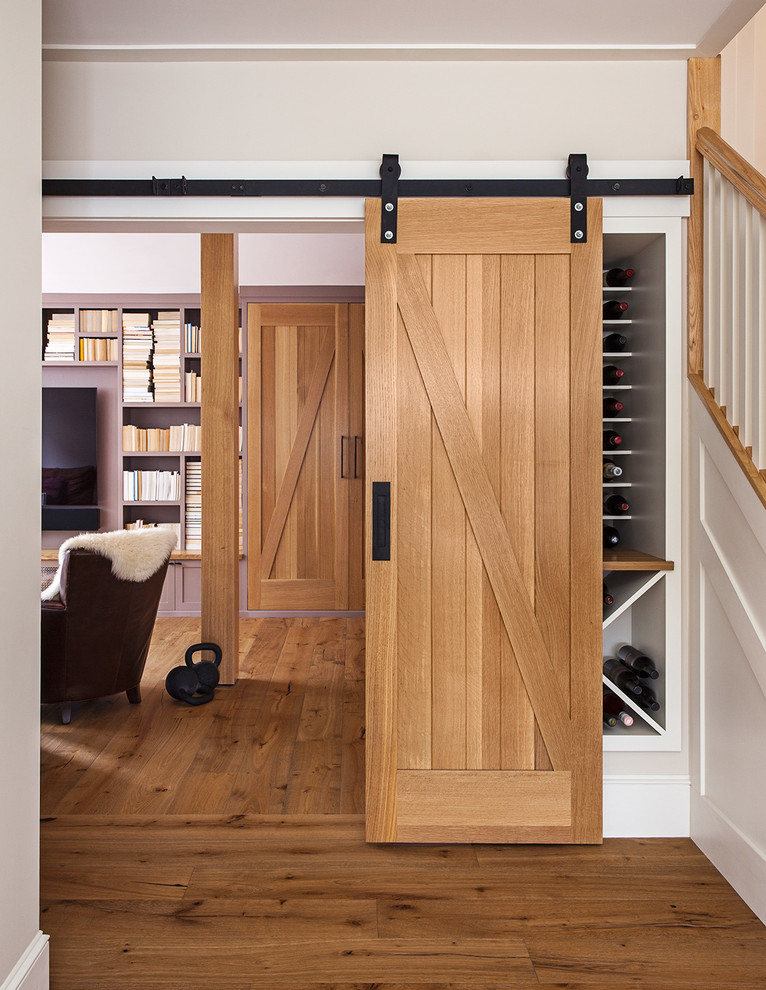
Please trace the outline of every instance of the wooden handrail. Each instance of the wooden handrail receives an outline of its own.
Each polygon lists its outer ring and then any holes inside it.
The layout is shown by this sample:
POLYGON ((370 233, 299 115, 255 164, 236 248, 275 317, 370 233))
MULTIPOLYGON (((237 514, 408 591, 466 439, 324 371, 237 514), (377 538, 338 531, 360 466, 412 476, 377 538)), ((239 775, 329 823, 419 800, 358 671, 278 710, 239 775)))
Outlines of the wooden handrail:
POLYGON ((740 155, 711 128, 703 127, 696 132, 696 148, 737 190, 761 215, 766 216, 766 178, 740 155))

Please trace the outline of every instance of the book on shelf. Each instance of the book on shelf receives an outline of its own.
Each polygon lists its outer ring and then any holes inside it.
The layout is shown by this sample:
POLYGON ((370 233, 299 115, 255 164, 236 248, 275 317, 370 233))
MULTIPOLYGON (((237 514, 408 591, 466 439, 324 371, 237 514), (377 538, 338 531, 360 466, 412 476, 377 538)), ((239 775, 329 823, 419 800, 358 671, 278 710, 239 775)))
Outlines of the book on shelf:
POLYGON ((119 333, 119 314, 117 309, 79 309, 79 329, 81 334, 100 333, 119 333))
MULTIPOLYGON (((201 352, 201 328, 190 322, 184 325, 184 332, 185 352, 188 354, 196 354, 201 352)), ((238 347, 241 354, 242 349, 242 327, 239 327, 238 342, 238 347)))
POLYGON ((153 370, 154 402, 179 402, 181 398, 180 365, 180 332, 181 328, 179 311, 161 311, 151 323, 154 335, 153 370))
MULTIPOLYGON (((170 426, 166 428, 142 428, 128 423, 122 426, 123 452, 198 452, 201 448, 201 425, 187 423, 170 426)), ((239 425, 239 450, 242 451, 243 431, 239 425)))
POLYGON ((151 365, 154 346, 154 334, 151 327, 148 313, 133 314, 123 313, 123 402, 153 402, 151 371, 151 365))
POLYGON ((201 402, 202 381, 201 376, 194 371, 187 371, 184 376, 185 380, 185 402, 201 402))
POLYGON ((179 471, 147 470, 123 470, 123 501, 178 501, 181 497, 181 477, 179 471))
POLYGON ((192 323, 186 323, 184 329, 184 344, 185 352, 195 354, 200 352, 200 328, 192 323))
POLYGON ((170 530, 176 534, 177 542, 177 548, 181 547, 181 530, 180 523, 162 523, 147 521, 142 519, 138 519, 132 522, 125 522, 125 530, 132 530, 146 528, 158 528, 170 530))
POLYGON ((185 546, 187 550, 197 551, 201 550, 201 520, 202 494, 201 461, 187 462, 186 469, 185 517, 185 546))
POLYGON ((106 361, 118 361, 118 341, 116 337, 105 337, 80 337, 79 344, 79 357, 81 362, 106 361))
POLYGON ((54 313, 49 319, 47 325, 47 337, 43 360, 47 362, 60 361, 75 361, 75 321, 74 314, 54 313))

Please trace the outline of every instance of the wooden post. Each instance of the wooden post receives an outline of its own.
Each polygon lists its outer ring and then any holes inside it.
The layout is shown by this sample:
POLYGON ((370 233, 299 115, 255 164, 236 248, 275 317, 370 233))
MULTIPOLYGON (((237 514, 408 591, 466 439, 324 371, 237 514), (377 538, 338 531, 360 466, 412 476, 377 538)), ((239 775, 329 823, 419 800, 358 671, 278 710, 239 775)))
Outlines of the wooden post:
POLYGON ((721 126, 721 56, 714 58, 693 58, 688 60, 687 83, 687 153, 690 160, 690 174, 695 184, 695 192, 691 199, 691 210, 688 227, 688 322, 687 329, 689 374, 703 374, 703 315, 704 281, 703 261, 704 249, 704 210, 703 157, 696 149, 696 132, 703 127, 709 127, 719 134, 721 126))
POLYGON ((202 642, 216 642, 222 648, 221 683, 234 684, 239 673, 239 544, 238 531, 239 509, 239 447, 238 376, 239 343, 237 243, 235 234, 202 233, 201 239, 201 374, 203 383, 201 409, 202 491, 202 584, 201 629, 202 642))

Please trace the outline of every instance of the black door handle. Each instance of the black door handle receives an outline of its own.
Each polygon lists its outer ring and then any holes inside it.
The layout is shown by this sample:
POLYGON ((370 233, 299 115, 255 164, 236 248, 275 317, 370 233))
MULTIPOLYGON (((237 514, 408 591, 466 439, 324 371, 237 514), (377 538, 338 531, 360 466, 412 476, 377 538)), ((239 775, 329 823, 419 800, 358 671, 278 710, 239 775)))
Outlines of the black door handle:
POLYGON ((372 560, 390 560, 390 482, 372 482, 372 560))

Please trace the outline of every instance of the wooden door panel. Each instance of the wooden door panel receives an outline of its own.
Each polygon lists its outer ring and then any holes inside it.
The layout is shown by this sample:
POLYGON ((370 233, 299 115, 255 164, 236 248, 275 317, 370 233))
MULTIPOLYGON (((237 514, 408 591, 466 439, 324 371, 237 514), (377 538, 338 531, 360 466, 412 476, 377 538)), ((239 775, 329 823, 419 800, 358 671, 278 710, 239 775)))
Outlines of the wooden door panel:
POLYGON ((368 560, 368 839, 374 841, 600 841, 600 740, 599 481, 600 203, 591 203, 591 246, 569 245, 568 203, 497 203, 490 204, 497 215, 485 232, 488 205, 476 201, 441 203, 400 203, 399 245, 379 245, 379 204, 368 204, 368 408, 370 480, 392 481, 391 562, 368 560), (546 227, 537 247, 529 239, 546 227))
POLYGON ((330 305, 273 304, 248 307, 249 477, 248 606, 254 609, 341 609, 347 607, 348 489, 340 480, 340 438, 347 428, 347 307, 330 305))

